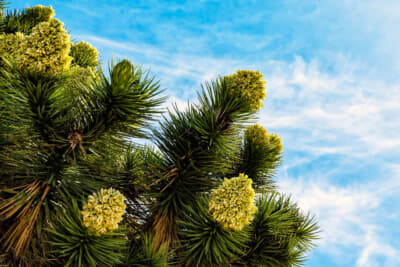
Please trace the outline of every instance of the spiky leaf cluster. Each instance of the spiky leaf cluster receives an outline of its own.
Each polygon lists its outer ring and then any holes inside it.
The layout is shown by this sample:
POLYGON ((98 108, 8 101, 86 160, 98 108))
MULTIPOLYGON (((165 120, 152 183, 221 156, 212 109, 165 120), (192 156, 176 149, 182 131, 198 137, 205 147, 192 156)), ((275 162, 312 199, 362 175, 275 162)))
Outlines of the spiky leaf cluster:
POLYGON ((54 17, 55 13, 51 5, 47 7, 41 5, 37 5, 33 7, 29 7, 25 8, 26 15, 26 19, 28 19, 32 20, 32 24, 37 24, 41 22, 50 21, 50 19, 54 17))
POLYGON ((94 67, 98 66, 99 54, 96 48, 84 41, 81 41, 71 46, 71 50, 70 54, 73 58, 71 63, 74 64, 78 65, 84 68, 90 67, 94 67))
POLYGON ((249 266, 263 266, 267 267, 300 266, 305 262, 305 253, 311 250, 313 246, 313 241, 318 238, 319 231, 314 218, 308 214, 303 214, 297 205, 291 201, 289 197, 275 193, 270 193, 259 197, 256 204, 258 208, 253 221, 249 228, 251 238, 247 245, 246 255, 242 259, 245 264, 249 266))
POLYGON ((25 35, 29 35, 34 27, 38 24, 42 22, 48 22, 54 17, 55 13, 52 6, 47 7, 40 5, 32 7, 28 7, 22 10, 17 10, 2 12, 2 16, 1 33, 10 34, 19 32, 25 35))
POLYGON ((122 263, 123 253, 126 246, 126 241, 123 232, 114 232, 99 234, 91 229, 84 226, 77 203, 73 200, 67 208, 58 208, 57 216, 55 222, 56 227, 53 229, 47 229, 50 235, 50 243, 54 246, 51 254, 54 258, 52 260, 54 265, 63 266, 75 266, 79 267, 88 266, 98 266, 100 262, 102 266, 115 266, 122 263))
MULTIPOLYGON (((0 66, 0 215, 0 254, 6 254, 6 265, 27 266, 31 264, 39 266, 55 260, 49 258, 49 252, 55 244, 49 242, 57 235, 42 234, 45 227, 57 232, 64 232, 66 242, 68 236, 80 235, 79 228, 55 228, 57 218, 61 210, 57 209, 61 204, 68 213, 68 208, 64 203, 84 198, 102 188, 111 186, 118 180, 112 175, 120 172, 120 166, 114 162, 116 153, 124 153, 128 139, 139 136, 144 137, 144 131, 140 130, 152 119, 152 115, 158 112, 156 108, 163 100, 157 96, 160 92, 157 82, 146 72, 126 61, 110 64, 110 74, 106 74, 100 69, 82 73, 74 66, 72 70, 64 59, 68 58, 70 42, 68 36, 62 28, 62 24, 51 17, 54 13, 42 8, 2 13, 0 24, 2 32, 2 41, 14 37, 22 37, 9 43, 11 47, 2 59, 0 66), (35 61, 32 65, 21 64, 21 56, 26 56, 27 61, 35 61), (28 48, 24 51, 18 51, 22 47, 28 48), (28 19, 29 14, 34 17, 28 19)), ((77 250, 71 249, 64 251, 67 246, 77 247, 67 242, 58 257, 71 259, 71 265, 79 265, 82 257, 91 258, 83 245, 77 250)), ((106 241, 101 238, 90 239, 99 247, 108 242, 118 246, 112 234, 106 241)), ((98 257, 95 262, 100 263, 107 258, 98 257)), ((120 213, 117 222, 122 218, 120 213)))
POLYGON ((199 195, 205 192, 209 192, 225 177, 231 177, 232 167, 240 142, 238 137, 243 123, 251 121, 254 117, 254 110, 236 94, 231 92, 240 92, 240 88, 234 87, 223 78, 204 84, 202 91, 199 95, 199 103, 188 105, 187 109, 183 111, 176 109, 169 113, 169 118, 160 124, 160 129, 155 132, 154 142, 160 150, 162 159, 161 168, 155 175, 157 180, 161 173, 160 182, 155 189, 157 201, 153 208, 152 227, 155 234, 156 241, 160 243, 174 243, 177 238, 177 229, 176 222, 181 215, 185 205, 196 201, 199 195))
POLYGON ((240 230, 245 226, 253 219, 253 215, 257 209, 254 204, 255 193, 252 187, 252 180, 246 175, 240 173, 239 177, 230 178, 225 180, 218 188, 213 190, 210 197, 209 207, 209 211, 213 218, 221 224, 226 230, 240 230))
POLYGON ((126 209, 125 201, 125 197, 118 191, 112 188, 108 189, 101 189, 100 192, 94 193, 90 195, 87 203, 83 207, 82 213, 83 221, 83 225, 94 230, 99 234, 110 232, 118 228, 126 209))
POLYGON ((172 253, 164 246, 157 248, 155 244, 154 238, 149 235, 140 235, 132 238, 129 247, 129 251, 126 258, 121 266, 132 267, 160 267, 175 266, 171 263, 172 253))
POLYGON ((247 127, 244 133, 244 137, 241 149, 239 154, 240 162, 237 166, 236 173, 246 173, 253 179, 253 186, 257 191, 262 192, 266 190, 271 190, 275 187, 272 179, 275 173, 275 172, 281 161, 283 148, 280 137, 273 133, 268 133, 265 128, 258 124, 255 124, 247 127))
POLYGON ((192 207, 187 207, 186 215, 180 222, 180 233, 182 254, 180 259, 183 266, 231 266, 236 261, 240 259, 243 254, 248 238, 248 234, 245 230, 239 231, 232 231, 223 227, 223 225, 214 219, 207 209, 206 199, 200 199, 198 203, 192 207))

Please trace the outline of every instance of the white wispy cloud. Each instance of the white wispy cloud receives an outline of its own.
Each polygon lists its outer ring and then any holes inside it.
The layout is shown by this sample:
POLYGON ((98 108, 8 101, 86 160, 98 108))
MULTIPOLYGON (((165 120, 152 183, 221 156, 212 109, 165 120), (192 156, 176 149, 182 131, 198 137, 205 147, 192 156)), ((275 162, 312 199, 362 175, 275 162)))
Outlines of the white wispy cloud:
POLYGON ((359 63, 347 60, 345 56, 338 54, 331 58, 334 69, 330 71, 323 70, 318 60, 306 60, 298 56, 292 62, 271 60, 248 61, 237 59, 216 58, 210 55, 199 55, 182 51, 171 51, 142 43, 119 42, 91 35, 82 35, 77 38, 88 41, 112 54, 132 59, 143 64, 157 74, 164 86, 172 96, 164 107, 169 107, 175 102, 179 108, 185 109, 188 100, 193 101, 195 97, 195 91, 201 82, 227 74, 241 68, 261 70, 267 82, 267 97, 260 115, 260 123, 282 137, 285 146, 286 160, 278 180, 282 191, 292 194, 302 208, 316 214, 323 233, 323 237, 319 242, 319 251, 361 266, 396 266, 400 263, 395 256, 400 252, 393 243, 392 236, 385 236, 384 232, 393 229, 393 225, 383 223, 384 219, 377 220, 377 217, 392 216, 400 219, 400 214, 393 214, 394 207, 384 205, 388 197, 397 199, 400 192, 400 174, 394 171, 399 167, 394 163, 399 159, 400 143, 400 118, 394 114, 400 114, 400 84, 377 78, 358 74, 359 63), (368 181, 357 180, 347 176, 341 168, 350 166, 355 161, 368 163, 375 173, 382 174, 381 168, 386 170, 384 177, 368 177, 368 181), (320 158, 327 155, 334 155, 341 158, 338 166, 333 165, 328 173, 321 173, 316 166, 306 171, 308 176, 290 174, 290 170, 304 170, 300 167, 312 163, 318 164, 320 158), (303 158, 290 157, 293 151, 306 153, 303 158), (352 181, 338 184, 335 179, 352 181), (385 159, 376 160, 377 156, 385 159))
POLYGON ((339 73, 331 74, 319 72, 318 63, 314 62, 307 63, 299 57, 293 63, 282 66, 276 72, 272 66, 266 67, 272 72, 264 71, 268 84, 268 98, 265 104, 266 108, 261 112, 261 119, 266 125, 277 131, 282 131, 289 146, 298 146, 305 150, 318 152, 319 147, 323 153, 330 147, 338 153, 352 153, 358 155, 377 153, 387 150, 399 150, 400 140, 397 133, 400 129, 400 119, 392 114, 400 114, 400 85, 387 83, 380 81, 356 76, 344 69, 339 73), (302 131, 293 139, 292 131, 296 130, 302 131))
POLYGON ((94 11, 84 6, 79 4, 67 3, 66 2, 65 7, 66 7, 77 11, 86 15, 87 16, 96 17, 100 18, 103 17, 103 14, 99 12, 94 11))
POLYGON ((175 52, 171 52, 160 49, 154 46, 142 43, 118 42, 105 38, 92 35, 75 35, 75 39, 84 40, 91 43, 97 47, 100 51, 103 50, 108 52, 101 55, 106 59, 117 55, 121 58, 126 58, 130 59, 134 62, 139 62, 159 76, 156 77, 161 80, 162 86, 169 89, 169 93, 178 94, 180 98, 186 101, 190 98, 193 99, 196 89, 199 89, 202 82, 215 78, 219 74, 223 74, 230 71, 233 71, 239 68, 240 62, 236 60, 224 59, 219 59, 209 56, 203 56, 192 54, 183 54, 179 51, 175 52))
MULTIPOLYGON (((338 264, 343 263, 343 259, 351 257, 356 257, 357 266, 396 266, 396 264, 400 264, 400 260, 395 256, 400 252, 397 248, 384 238, 382 234, 393 226, 385 224, 385 217, 388 207, 384 207, 384 202, 387 197, 397 196, 400 189, 400 177, 395 174, 394 178, 385 179, 364 183, 360 183, 348 186, 338 186, 325 181, 305 179, 304 177, 286 177, 279 180, 279 185, 283 192, 290 193, 304 211, 309 211, 316 215, 319 225, 322 229, 321 238, 318 242, 320 249, 332 255, 337 259, 338 264), (376 262, 376 257, 383 257, 386 263, 383 265, 376 262)), ((395 216, 399 216, 398 211, 395 216)))
POLYGON ((260 70, 264 75, 267 82, 267 98, 265 106, 260 115, 261 123, 282 135, 288 147, 295 147, 302 150, 311 151, 316 154, 337 153, 343 154, 350 153, 361 156, 373 153, 379 153, 385 150, 396 150, 400 145, 400 139, 397 133, 400 128, 400 118, 391 114, 400 114, 400 85, 362 77, 353 74, 356 67, 347 61, 337 73, 328 73, 320 71, 317 60, 306 62, 299 56, 291 63, 275 61, 257 62, 248 63, 243 61, 222 59, 211 57, 190 54, 172 53, 158 49, 152 45, 115 42, 105 38, 85 35, 77 37, 88 41, 99 47, 106 47, 112 53, 134 59, 140 57, 142 63, 156 73, 161 80, 162 86, 168 88, 168 92, 184 101, 193 100, 201 82, 215 78, 220 74, 228 74, 240 68, 254 68, 260 70), (295 130, 297 135, 292 135, 295 130))
POLYGON ((349 258, 354 254, 356 266, 398 266, 400 262, 395 256, 400 252, 393 242, 393 236, 384 234, 388 231, 394 231, 393 220, 387 221, 386 216, 400 218, 395 206, 387 206, 387 199, 399 200, 400 186, 400 177, 399 166, 395 163, 399 161, 400 141, 398 134, 400 127, 400 120, 395 114, 400 114, 400 84, 390 83, 368 77, 359 76, 352 71, 358 67, 348 63, 349 69, 343 68, 334 74, 320 71, 317 62, 306 62, 301 58, 297 58, 294 62, 277 64, 278 68, 266 65, 265 69, 273 70, 266 74, 269 96, 261 115, 261 123, 281 135, 286 146, 286 151, 300 151, 307 152, 304 159, 289 159, 288 165, 284 164, 278 183, 283 191, 293 195, 301 207, 316 214, 323 232, 319 249, 339 259, 349 258), (317 166, 308 170, 306 174, 290 174, 290 169, 295 170, 312 162, 318 164, 320 157, 328 155, 340 156, 341 160, 336 167, 333 161, 330 173, 320 173, 317 166), (366 177, 362 173, 356 181, 352 176, 346 177, 346 170, 341 169, 355 161, 368 163, 376 160, 367 167, 378 173, 379 177, 366 177), (336 180, 348 180, 337 184, 336 180), (380 162, 377 157, 386 158, 380 162), (369 179, 364 182, 361 177, 369 179), (380 168, 386 171, 376 171, 380 168))

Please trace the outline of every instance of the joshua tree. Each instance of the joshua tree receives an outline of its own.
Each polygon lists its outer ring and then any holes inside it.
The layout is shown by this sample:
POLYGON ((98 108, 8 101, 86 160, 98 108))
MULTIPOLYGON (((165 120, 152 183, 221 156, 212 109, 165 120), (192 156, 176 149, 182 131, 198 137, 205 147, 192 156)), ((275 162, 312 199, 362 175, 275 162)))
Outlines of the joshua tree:
POLYGON ((317 235, 318 229, 312 216, 303 213, 290 198, 279 192, 273 181, 282 156, 281 139, 254 122, 265 97, 265 84, 261 72, 245 70, 204 83, 200 91, 197 104, 188 104, 184 110, 173 107, 158 125, 151 122, 159 118, 160 106, 165 99, 157 81, 150 73, 126 60, 110 63, 107 71, 102 70, 96 49, 86 42, 73 43, 51 7, 37 6, 15 11, 5 10, 4 2, 0 0, 0 263, 9 266, 295 266, 302 264, 317 235), (136 138, 147 138, 150 145, 134 144, 136 138))

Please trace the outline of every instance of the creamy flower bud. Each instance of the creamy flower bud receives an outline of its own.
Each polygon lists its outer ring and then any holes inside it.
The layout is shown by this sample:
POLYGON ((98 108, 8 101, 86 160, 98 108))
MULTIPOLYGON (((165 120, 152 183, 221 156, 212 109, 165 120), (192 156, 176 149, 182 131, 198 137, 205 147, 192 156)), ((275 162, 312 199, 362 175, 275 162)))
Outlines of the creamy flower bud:
POLYGON ((118 228, 118 223, 122 222, 122 217, 124 214, 126 207, 124 202, 126 199, 119 191, 112 188, 108 189, 101 189, 99 193, 94 193, 88 197, 88 202, 84 206, 81 212, 83 220, 83 225, 94 230, 99 234, 109 232, 118 228))
POLYGON ((212 191, 209 204, 209 211, 216 221, 222 224, 225 229, 231 230, 240 230, 252 220, 253 216, 257 209, 254 203, 255 193, 252 187, 252 180, 246 175, 240 173, 239 177, 229 179, 225 179, 223 183, 216 189, 212 191))

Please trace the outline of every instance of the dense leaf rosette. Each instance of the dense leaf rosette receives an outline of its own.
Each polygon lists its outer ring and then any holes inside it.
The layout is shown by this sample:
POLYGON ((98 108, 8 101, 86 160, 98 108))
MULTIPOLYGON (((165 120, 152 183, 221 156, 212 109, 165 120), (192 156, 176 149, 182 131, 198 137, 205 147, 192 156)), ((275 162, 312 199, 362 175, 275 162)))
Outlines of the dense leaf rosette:
POLYGON ((273 133, 268 133, 266 129, 258 124, 255 124, 248 127, 245 132, 243 145, 240 153, 241 163, 235 173, 244 173, 250 176, 253 181, 253 186, 256 192, 263 192, 274 189, 273 181, 272 179, 281 161, 283 148, 281 140, 279 136, 273 133))
POLYGON ((71 63, 76 64, 80 66, 85 68, 88 67, 96 67, 98 64, 99 54, 96 48, 94 47, 90 44, 84 41, 82 41, 78 43, 71 46, 71 53, 70 53, 73 58, 71 63))

